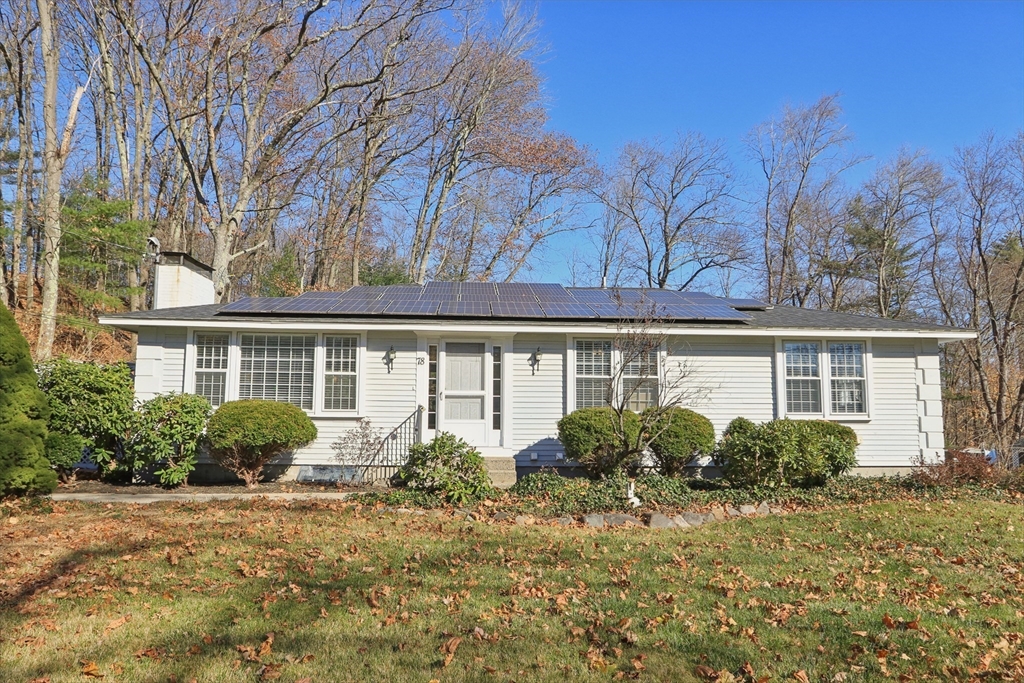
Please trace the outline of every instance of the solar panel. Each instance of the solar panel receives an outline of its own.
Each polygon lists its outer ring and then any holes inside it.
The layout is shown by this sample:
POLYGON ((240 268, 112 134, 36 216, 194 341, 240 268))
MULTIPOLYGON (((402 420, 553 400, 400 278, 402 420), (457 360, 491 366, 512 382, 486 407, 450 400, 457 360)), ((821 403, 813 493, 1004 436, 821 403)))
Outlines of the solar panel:
POLYGON ((740 321, 749 319, 749 316, 724 304, 704 305, 672 304, 666 304, 665 308, 664 317, 679 320, 735 320, 740 321))
MULTIPOLYGON (((315 314, 331 312, 332 308, 337 305, 339 296, 336 292, 331 297, 323 296, 314 296, 302 295, 276 308, 274 312, 281 313, 302 313, 315 314)), ((318 294, 328 294, 326 293, 315 293, 318 294)))
POLYGON ((560 302, 551 302, 543 301, 539 303, 547 318, 592 318, 596 317, 594 312, 587 304, 576 302, 572 303, 560 302))
POLYGON ((439 305, 439 301, 421 300, 392 300, 383 312, 392 315, 402 314, 433 315, 437 313, 439 305))
POLYGON ((489 302, 476 302, 442 301, 438 310, 438 315, 474 316, 490 317, 491 311, 489 302))
POLYGON ((539 284, 530 283, 529 288, 539 301, 572 301, 571 295, 562 285, 556 284, 539 284))
POLYGON ((328 311, 333 314, 345 315, 358 314, 370 314, 381 313, 389 302, 383 300, 377 299, 375 300, 365 301, 351 300, 338 302, 328 311))
POLYGON ((498 299, 500 301, 509 301, 513 302, 517 301, 522 302, 530 302, 537 303, 537 297, 531 293, 515 294, 517 293, 503 293, 505 292, 499 294, 498 299))
POLYGON ((613 303, 605 304, 588 302, 586 305, 593 310, 597 317, 606 318, 618 318, 616 319, 628 318, 632 319, 638 317, 638 312, 634 306, 625 303, 621 305, 613 303))
POLYGON ((478 296, 485 295, 496 297, 496 289, 494 283, 484 282, 463 282, 461 285, 461 293, 463 296, 470 295, 478 296))
POLYGON ((533 291, 528 283, 495 283, 495 288, 500 299, 504 299, 508 297, 517 296, 534 296, 533 291))
POLYGON ((305 292, 294 298, 296 300, 329 299, 336 298, 342 294, 341 292, 333 291, 311 291, 309 292, 305 292))
POLYGON ((491 312, 493 317, 508 318, 544 318, 544 311, 536 300, 530 301, 509 301, 504 300, 491 303, 491 312))

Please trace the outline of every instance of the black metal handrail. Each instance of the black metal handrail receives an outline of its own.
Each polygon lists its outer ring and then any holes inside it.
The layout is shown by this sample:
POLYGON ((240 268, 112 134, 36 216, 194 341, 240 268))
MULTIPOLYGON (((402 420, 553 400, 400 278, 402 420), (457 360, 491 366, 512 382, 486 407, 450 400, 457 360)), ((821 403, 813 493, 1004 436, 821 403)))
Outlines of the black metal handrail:
POLYGON ((385 479, 391 479, 409 459, 409 448, 419 442, 422 423, 423 406, 418 406, 417 410, 387 434, 383 439, 377 452, 369 462, 364 465, 363 482, 385 479))

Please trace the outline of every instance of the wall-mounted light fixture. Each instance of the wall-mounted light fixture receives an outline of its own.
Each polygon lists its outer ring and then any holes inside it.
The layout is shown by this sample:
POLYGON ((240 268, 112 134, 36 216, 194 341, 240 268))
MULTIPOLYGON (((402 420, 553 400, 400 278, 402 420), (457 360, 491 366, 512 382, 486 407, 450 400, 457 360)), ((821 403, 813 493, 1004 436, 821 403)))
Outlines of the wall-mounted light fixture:
POLYGON ((532 369, 532 374, 536 374, 536 373, 539 368, 540 362, 543 356, 542 348, 538 347, 535 352, 531 356, 530 361, 532 369))
POLYGON ((393 364, 397 356, 397 353, 393 345, 392 345, 386 353, 385 356, 385 361, 387 365, 388 369, 388 374, 391 374, 393 364))

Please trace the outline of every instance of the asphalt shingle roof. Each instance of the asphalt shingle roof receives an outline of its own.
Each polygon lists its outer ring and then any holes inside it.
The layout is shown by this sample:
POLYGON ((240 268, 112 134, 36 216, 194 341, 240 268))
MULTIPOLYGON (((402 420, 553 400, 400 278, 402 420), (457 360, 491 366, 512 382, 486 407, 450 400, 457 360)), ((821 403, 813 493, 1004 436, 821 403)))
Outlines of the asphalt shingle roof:
MULTIPOLYGON (((957 328, 922 322, 884 319, 868 316, 786 306, 776 306, 761 310, 743 309, 750 319, 739 322, 680 321, 672 324, 681 327, 716 327, 766 329, 804 329, 878 331, 909 331, 945 333, 963 331, 957 328)), ((155 321, 159 320, 187 322, 200 321, 219 321, 229 327, 233 321, 255 321, 269 324, 291 322, 298 320, 322 321, 326 319, 339 318, 365 320, 369 322, 379 322, 386 318, 370 315, 355 316, 255 314, 217 314, 225 304, 206 305, 121 313, 107 317, 122 320, 155 321)), ((530 322, 557 322, 549 318, 537 318, 530 322)), ((435 319, 451 319, 437 315, 435 319)), ((573 322, 595 322, 583 320, 573 322)), ((515 318, 522 321, 527 319, 515 318)))

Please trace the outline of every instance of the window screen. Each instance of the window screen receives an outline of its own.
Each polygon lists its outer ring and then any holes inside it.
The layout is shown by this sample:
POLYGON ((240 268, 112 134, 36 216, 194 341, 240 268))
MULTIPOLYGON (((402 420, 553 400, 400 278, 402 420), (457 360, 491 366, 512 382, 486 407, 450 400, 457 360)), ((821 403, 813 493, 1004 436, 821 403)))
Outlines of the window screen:
POLYGON ((626 406, 630 411, 639 412, 658 404, 659 377, 658 366, 658 354, 656 350, 631 354, 635 357, 629 359, 623 367, 622 391, 626 401, 626 406))
POLYGON ((325 365, 324 410, 356 410, 357 404, 357 357, 358 337, 325 336, 325 365))
POLYGON ((255 398, 290 403, 304 409, 311 410, 313 406, 314 358, 316 339, 315 335, 278 335, 242 334, 240 345, 239 397, 243 399, 255 398))
POLYGON ((785 342, 784 347, 785 353, 786 399, 787 413, 822 413, 819 360, 819 344, 815 342, 785 342))
POLYGON ((208 399, 213 407, 218 407, 225 401, 226 379, 228 363, 229 334, 219 334, 197 333, 195 337, 195 347, 196 351, 194 393, 208 399))
POLYGON ((860 342, 834 342, 829 344, 831 396, 831 411, 836 414, 866 414, 866 383, 864 355, 864 344, 860 342))
POLYGON ((576 409, 592 407, 602 407, 610 405, 609 386, 611 378, 611 355, 612 345, 610 341, 591 341, 577 340, 576 345, 576 409))

